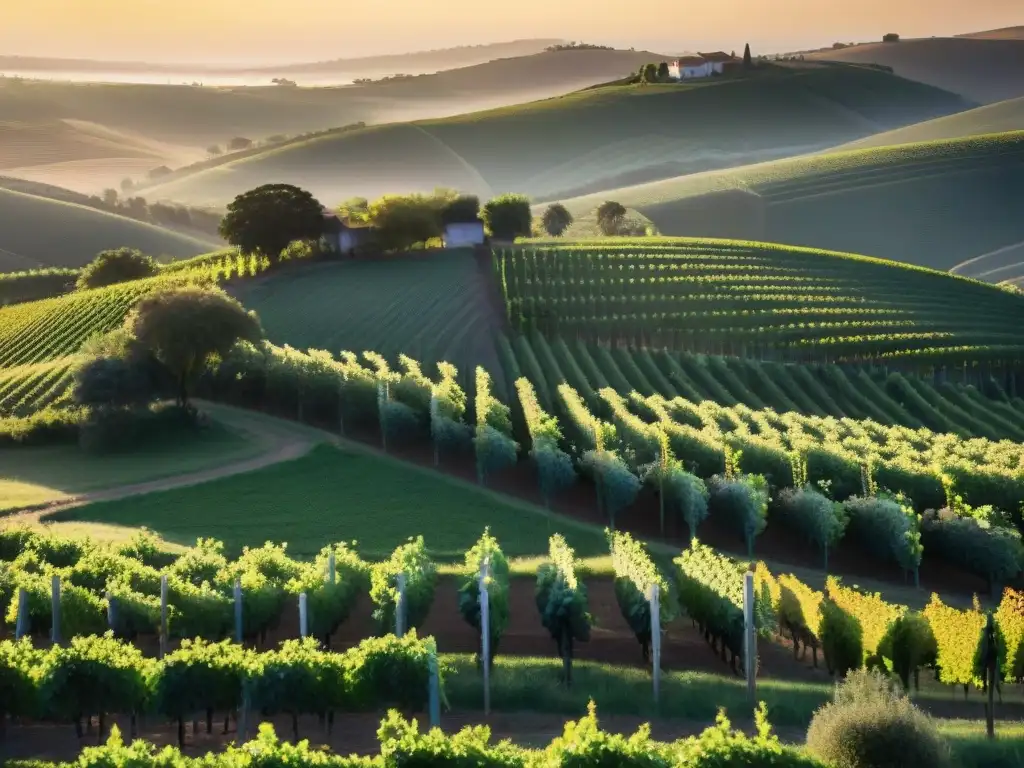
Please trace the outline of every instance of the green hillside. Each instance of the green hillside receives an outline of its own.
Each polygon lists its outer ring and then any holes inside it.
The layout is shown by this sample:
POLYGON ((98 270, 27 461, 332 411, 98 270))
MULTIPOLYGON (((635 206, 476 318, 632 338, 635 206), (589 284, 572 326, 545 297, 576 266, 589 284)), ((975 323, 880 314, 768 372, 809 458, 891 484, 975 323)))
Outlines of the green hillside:
POLYGON ((529 104, 435 120, 372 127, 313 138, 147 188, 146 198, 221 205, 239 192, 270 180, 302 184, 328 204, 355 195, 370 197, 389 192, 428 190, 443 184, 484 195, 513 190, 538 198, 569 194, 575 190, 615 186, 639 173, 645 180, 827 147, 886 129, 964 110, 972 105, 959 97, 873 69, 838 66, 795 68, 768 66, 755 73, 689 85, 607 86, 529 104))
POLYGON ((614 199, 648 217, 662 234, 749 239, 857 253, 946 270, 964 261, 1024 241, 1024 130, 967 138, 807 156, 627 187, 563 201, 578 218, 592 211, 605 200, 614 199))
POLYGON ((489 300, 487 281, 471 250, 393 257, 383 262, 365 261, 324 264, 237 283, 229 290, 249 309, 257 311, 269 341, 303 350, 311 348, 328 350, 335 355, 342 350, 379 352, 394 361, 402 353, 428 364, 446 360, 456 365, 464 382, 471 382, 475 366, 495 367, 494 337, 502 319, 489 300))
POLYGON ((212 244, 151 225, 84 206, 26 194, 0 189, 0 272, 17 271, 53 266, 62 267, 79 267, 91 261, 100 250, 125 246, 134 247, 157 257, 187 257, 212 250, 212 244))
POLYGON ((943 140, 1020 130, 1024 130, 1024 96, 984 106, 963 112, 884 132, 836 147, 833 151, 843 151, 921 142, 943 140))

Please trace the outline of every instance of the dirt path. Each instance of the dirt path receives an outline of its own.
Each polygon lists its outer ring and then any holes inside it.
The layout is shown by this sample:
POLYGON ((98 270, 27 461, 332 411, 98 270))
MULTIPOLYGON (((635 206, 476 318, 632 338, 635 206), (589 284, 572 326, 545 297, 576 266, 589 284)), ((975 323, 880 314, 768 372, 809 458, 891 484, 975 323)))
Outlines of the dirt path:
POLYGON ((310 431, 299 428, 284 420, 267 418, 236 408, 203 402, 200 407, 220 424, 240 433, 248 440, 262 444, 266 447, 266 451, 252 458, 202 470, 155 480, 83 493, 68 499, 37 508, 13 513, 4 517, 8 523, 37 522, 49 515, 95 502, 108 501, 191 486, 234 475, 257 470, 279 463, 299 458, 307 454, 320 440, 310 431))

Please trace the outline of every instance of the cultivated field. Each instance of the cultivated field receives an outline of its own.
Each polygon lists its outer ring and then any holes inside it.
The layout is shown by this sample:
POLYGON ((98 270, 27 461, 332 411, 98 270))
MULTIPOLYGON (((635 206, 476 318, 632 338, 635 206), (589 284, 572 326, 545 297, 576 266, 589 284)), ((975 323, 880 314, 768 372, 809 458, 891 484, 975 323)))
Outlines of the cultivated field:
POLYGON ((620 188, 564 201, 574 215, 585 216, 606 200, 615 200, 649 218, 662 234, 743 238, 865 254, 946 271, 965 260, 1024 241, 1024 220, 1016 214, 1024 202, 1024 130, 967 138, 806 156, 620 188))
POLYGON ((146 189, 147 196, 188 202, 220 204, 269 178, 303 184, 327 204, 355 195, 370 197, 388 192, 427 191, 444 184, 484 195, 511 190, 542 198, 568 195, 588 188, 618 186, 638 177, 643 180, 810 151, 881 130, 967 109, 971 104, 951 94, 870 69, 837 66, 797 69, 770 66, 751 76, 692 85, 608 86, 514 107, 409 124, 379 126, 302 141, 146 189), (684 120, 688 130, 674 130, 684 120))
POLYGON ((172 257, 187 257, 212 250, 213 244, 148 224, 76 204, 0 189, 0 272, 14 272, 46 267, 79 267, 91 261, 100 250, 125 246, 137 248, 162 260, 172 257))
POLYGON ((247 308, 257 311, 269 340, 301 349, 324 349, 336 354, 341 350, 374 350, 394 360, 403 352, 429 364, 444 360, 456 364, 464 381, 469 381, 476 365, 493 368, 496 362, 494 340, 502 319, 486 274, 487 262, 481 266, 471 250, 415 252, 386 259, 327 264, 236 283, 230 290, 247 308))
POLYGON ((958 94, 977 103, 988 104, 1024 95, 1024 41, 1015 36, 1001 37, 985 39, 953 38, 905 39, 896 44, 874 43, 808 54, 805 59, 816 61, 837 61, 858 64, 879 64, 893 68, 896 75, 931 85, 958 94))

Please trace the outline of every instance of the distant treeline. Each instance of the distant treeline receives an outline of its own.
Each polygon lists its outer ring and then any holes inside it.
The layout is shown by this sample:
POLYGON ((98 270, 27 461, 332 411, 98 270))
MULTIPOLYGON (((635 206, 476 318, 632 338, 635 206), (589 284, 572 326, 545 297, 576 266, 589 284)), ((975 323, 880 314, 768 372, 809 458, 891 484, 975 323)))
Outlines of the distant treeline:
POLYGON ((565 44, 559 44, 548 46, 545 50, 549 52, 576 50, 616 50, 611 46, 605 46, 581 42, 572 42, 565 44))

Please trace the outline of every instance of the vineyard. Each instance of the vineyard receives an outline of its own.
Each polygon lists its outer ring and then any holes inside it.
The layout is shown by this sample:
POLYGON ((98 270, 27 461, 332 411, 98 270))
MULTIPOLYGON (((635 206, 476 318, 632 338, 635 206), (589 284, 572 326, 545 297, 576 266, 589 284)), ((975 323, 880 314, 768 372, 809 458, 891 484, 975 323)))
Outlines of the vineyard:
POLYGON ((508 249, 496 251, 494 261, 513 329, 588 341, 800 362, 875 362, 962 375, 980 365, 989 370, 1018 364, 1022 350, 1013 328, 1024 315, 1024 299, 1003 290, 927 270, 864 257, 783 246, 734 241, 670 239, 508 249))
POLYGON ((0 369, 0 417, 7 416, 23 417, 48 408, 59 408, 67 402, 76 366, 79 358, 75 356, 60 357, 52 361, 0 369))
POLYGON ((523 374, 538 385, 540 399, 550 407, 560 383, 570 383, 592 408, 602 408, 597 392, 607 386, 626 396, 633 390, 646 397, 658 395, 670 400, 677 397, 694 402, 711 401, 727 407, 742 405, 758 410, 769 409, 820 417, 849 418, 973 437, 1024 442, 1024 408, 1018 398, 1011 399, 993 378, 980 382, 982 389, 952 383, 861 366, 818 364, 805 365, 638 348, 612 347, 559 337, 549 340, 538 333, 498 338, 498 351, 506 375, 511 381, 523 374))

